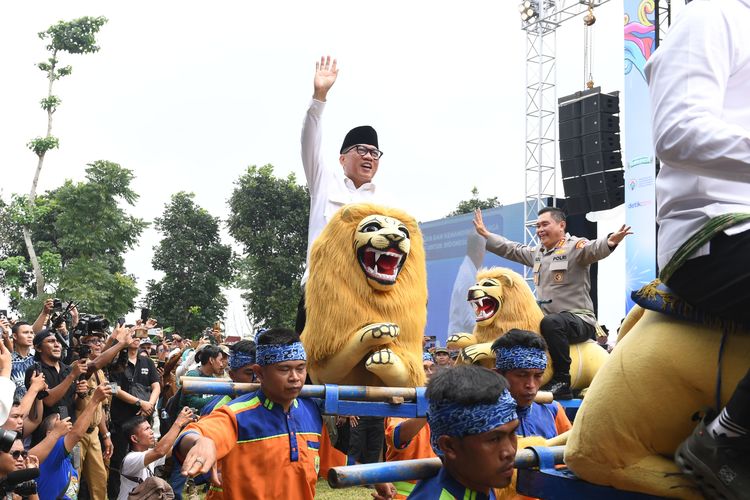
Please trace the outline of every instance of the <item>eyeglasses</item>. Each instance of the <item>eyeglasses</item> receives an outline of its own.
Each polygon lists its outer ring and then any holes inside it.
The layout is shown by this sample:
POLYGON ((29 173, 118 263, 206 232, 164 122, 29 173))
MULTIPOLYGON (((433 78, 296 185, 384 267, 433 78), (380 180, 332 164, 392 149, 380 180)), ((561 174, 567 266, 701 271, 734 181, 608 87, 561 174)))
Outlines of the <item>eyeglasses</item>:
POLYGON ((99 345, 103 343, 104 342, 100 339, 93 339, 95 340, 90 340, 85 343, 85 344, 90 345, 99 345))
POLYGON ((24 450, 15 450, 11 452, 10 453, 14 460, 17 460, 22 457, 26 459, 28 455, 28 451, 24 450))
POLYGON ((368 148, 365 146, 360 145, 356 145, 347 149, 345 152, 346 154, 352 150, 356 150, 357 154, 363 157, 369 153, 373 159, 378 160, 381 158, 384 153, 376 148, 368 148))

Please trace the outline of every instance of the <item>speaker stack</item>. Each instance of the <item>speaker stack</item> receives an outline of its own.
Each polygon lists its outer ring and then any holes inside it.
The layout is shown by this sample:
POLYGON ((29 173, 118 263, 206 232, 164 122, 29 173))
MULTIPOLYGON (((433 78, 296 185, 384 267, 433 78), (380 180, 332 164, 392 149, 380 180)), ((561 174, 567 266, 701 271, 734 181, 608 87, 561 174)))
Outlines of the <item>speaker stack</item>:
POLYGON ((566 197, 566 209, 569 215, 609 209, 624 203, 624 176, 620 146, 619 99, 618 93, 604 94, 599 87, 559 99, 559 144, 563 185, 566 197))

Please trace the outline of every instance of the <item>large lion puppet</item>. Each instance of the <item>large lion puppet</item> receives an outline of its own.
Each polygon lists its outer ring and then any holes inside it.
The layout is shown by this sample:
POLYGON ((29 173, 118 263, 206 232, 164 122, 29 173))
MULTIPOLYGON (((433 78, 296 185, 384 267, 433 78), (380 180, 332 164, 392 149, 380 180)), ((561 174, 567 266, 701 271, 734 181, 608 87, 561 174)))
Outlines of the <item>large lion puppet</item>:
POLYGON ((691 434, 697 423, 691 418, 700 410, 711 407, 724 406, 747 369, 750 352, 750 332, 740 326, 710 318, 693 309, 656 282, 634 294, 634 300, 648 309, 635 305, 627 315, 620 332, 620 339, 609 361, 597 375, 576 417, 565 452, 565 462, 579 477, 594 483, 671 498, 702 498, 695 484, 677 468, 673 457, 680 443, 691 434), (721 390, 717 396, 717 378, 720 374, 721 390), (679 319, 673 313, 687 319, 679 319))
MULTIPOLYGON (((516 328, 540 334, 540 323, 544 316, 530 288, 521 275, 508 268, 494 267, 477 271, 477 283, 469 289, 467 299, 473 306, 476 317, 476 324, 473 333, 455 333, 449 336, 447 344, 450 349, 461 349, 460 362, 481 364, 488 367, 494 367, 495 356, 491 349, 492 342, 510 330, 516 328)), ((570 345, 571 367, 571 388, 582 389, 588 387, 597 371, 607 359, 607 352, 591 340, 583 343, 570 345)), ((550 361, 541 381, 545 384, 552 378, 554 367, 550 361)))
POLYGON ((335 214, 313 244, 310 257, 310 272, 306 287, 306 325, 301 336, 308 358, 308 371, 314 383, 381 386, 420 386, 425 382, 422 360, 423 333, 426 323, 427 289, 425 255, 422 235, 415 219, 403 211, 372 204, 352 204, 344 207, 335 214))

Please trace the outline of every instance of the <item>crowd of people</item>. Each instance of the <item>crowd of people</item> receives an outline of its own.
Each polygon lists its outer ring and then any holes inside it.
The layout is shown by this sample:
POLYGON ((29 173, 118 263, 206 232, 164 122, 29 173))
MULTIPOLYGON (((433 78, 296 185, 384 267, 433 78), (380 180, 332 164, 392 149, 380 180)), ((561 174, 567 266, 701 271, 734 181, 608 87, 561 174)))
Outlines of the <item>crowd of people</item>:
POLYGON ((239 381, 252 381, 248 372, 254 358, 254 342, 242 341, 230 347, 224 344, 220 329, 209 330, 196 342, 191 342, 178 333, 163 334, 153 319, 139 320, 131 326, 119 323, 110 329, 107 322, 81 318, 73 303, 63 310, 60 301, 48 298, 34 323, 1 317, 0 392, 5 399, 0 405, 0 418, 3 422, 0 437, 0 454, 12 454, 0 476, 22 468, 39 469, 38 480, 9 487, 4 493, 17 498, 86 499, 128 498, 135 490, 150 491, 161 488, 179 497, 185 482, 179 471, 171 475, 171 462, 165 460, 178 433, 188 422, 196 420, 201 412, 226 403, 208 396, 185 394, 180 390, 180 376, 223 377, 229 362, 228 374, 239 381), (162 467, 162 477, 175 483, 175 488, 156 479, 148 480, 156 464, 162 467), (154 429, 161 438, 156 444, 154 429))

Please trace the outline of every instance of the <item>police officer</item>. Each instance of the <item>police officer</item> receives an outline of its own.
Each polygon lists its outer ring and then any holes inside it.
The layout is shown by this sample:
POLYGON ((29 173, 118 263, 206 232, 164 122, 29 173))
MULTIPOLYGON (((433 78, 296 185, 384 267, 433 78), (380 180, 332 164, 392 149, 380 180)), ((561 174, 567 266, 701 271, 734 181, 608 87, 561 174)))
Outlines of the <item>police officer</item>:
POLYGON ((566 217, 563 211, 555 207, 544 207, 538 213, 536 232, 541 244, 538 248, 526 246, 489 232, 484 225, 480 209, 475 212, 474 223, 477 233, 487 239, 486 248, 492 253, 527 266, 533 266, 534 279, 540 304, 545 316, 540 325, 540 330, 547 343, 554 368, 554 378, 542 389, 551 391, 556 399, 571 399, 569 345, 586 341, 604 333, 597 323, 590 294, 590 265, 608 256, 625 237, 630 234, 630 226, 623 225, 619 230, 606 237, 591 241, 566 234, 566 217))

